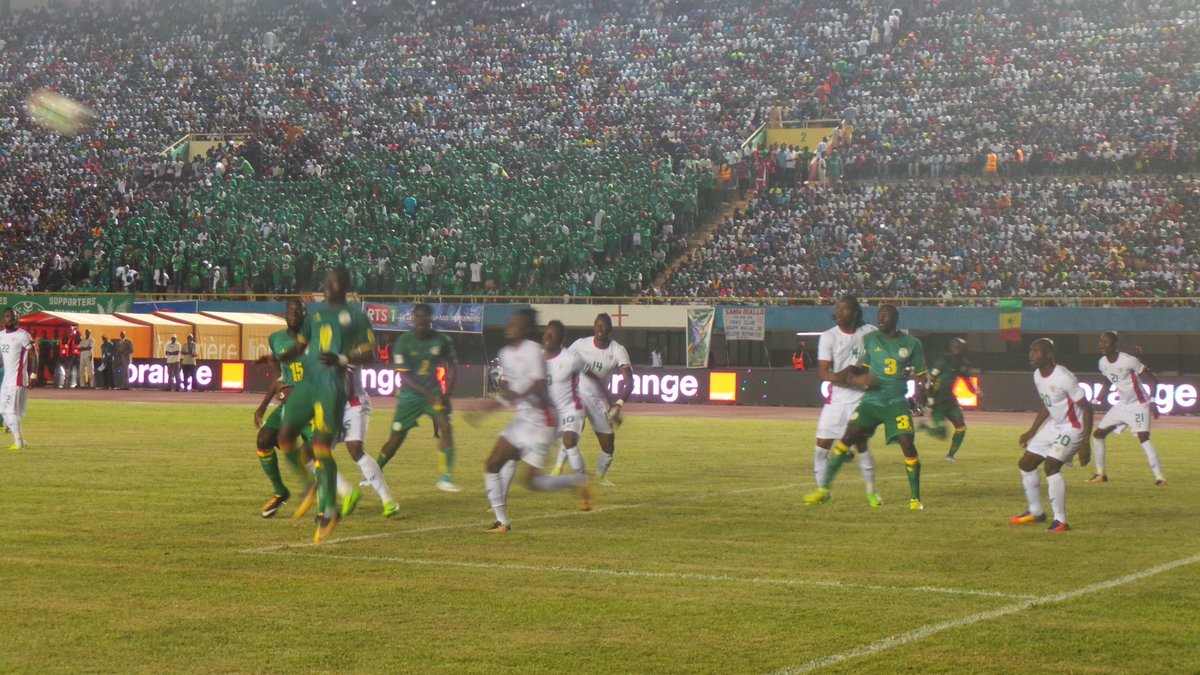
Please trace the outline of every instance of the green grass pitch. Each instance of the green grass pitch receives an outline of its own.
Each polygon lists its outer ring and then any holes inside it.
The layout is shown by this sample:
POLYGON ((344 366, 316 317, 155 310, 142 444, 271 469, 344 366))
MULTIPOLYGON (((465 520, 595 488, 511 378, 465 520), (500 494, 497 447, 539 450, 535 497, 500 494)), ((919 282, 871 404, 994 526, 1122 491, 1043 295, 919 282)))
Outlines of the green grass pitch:
MULTIPOLYGON (((1193 430, 1164 428, 1154 433, 1171 486, 1156 489, 1140 448, 1128 435, 1109 439, 1109 484, 1084 485, 1089 469, 1067 471, 1069 514, 1075 532, 1057 536, 1006 522, 1025 507, 1016 465, 1018 427, 973 425, 956 465, 942 462, 946 444, 921 436, 926 511, 910 512, 899 449, 875 445, 883 509, 868 508, 856 465, 843 468, 830 505, 805 508, 800 497, 811 488, 812 421, 632 416, 621 432, 612 477, 618 486, 602 490, 597 512, 576 513, 573 494, 532 494, 515 485, 509 500, 514 531, 490 537, 481 477, 483 456, 505 417, 487 417, 478 429, 458 424, 460 495, 435 492, 436 454, 428 426, 418 429, 385 472, 402 506, 401 517, 385 521, 371 492, 329 545, 311 548, 312 520, 292 523, 290 504, 272 521, 257 515, 270 490, 253 451, 252 407, 33 400, 26 421, 28 451, 3 453, 0 544, 0 672, 545 672, 549 673, 986 672, 1182 673, 1200 671, 1200 463, 1193 430)), ((372 455, 383 441, 391 411, 378 410, 367 444, 372 455)), ((358 468, 339 450, 340 469, 357 483, 358 468)), ((584 456, 595 466, 596 441, 584 438, 584 456)))

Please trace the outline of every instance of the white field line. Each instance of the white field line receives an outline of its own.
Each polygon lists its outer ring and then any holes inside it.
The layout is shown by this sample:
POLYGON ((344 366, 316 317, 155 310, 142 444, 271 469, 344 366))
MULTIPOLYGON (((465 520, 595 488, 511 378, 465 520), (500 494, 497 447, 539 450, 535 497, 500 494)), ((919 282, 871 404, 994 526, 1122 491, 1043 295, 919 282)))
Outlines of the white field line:
POLYGON ((964 627, 1006 616, 1035 607, 1056 604, 1094 593, 1125 585, 1185 566, 1200 562, 1200 553, 1158 565, 1112 579, 1091 584, 1075 590, 1035 597, 996 609, 977 613, 960 618, 926 625, 911 631, 884 638, 857 648, 775 671, 776 675, 788 675, 806 673, 822 668, 837 665, 856 658, 872 656, 952 629, 964 627))
POLYGON ((794 587, 812 587, 893 592, 933 593, 1031 600, 1037 596, 980 590, 925 586, 915 587, 819 580, 792 579, 683 572, 627 570, 600 568, 452 560, 442 560, 380 556, 350 555, 282 550, 262 552, 262 554, 279 556, 388 563, 392 564, 446 568, 451 567, 487 570, 577 574, 603 576, 618 578, 636 578, 794 587))

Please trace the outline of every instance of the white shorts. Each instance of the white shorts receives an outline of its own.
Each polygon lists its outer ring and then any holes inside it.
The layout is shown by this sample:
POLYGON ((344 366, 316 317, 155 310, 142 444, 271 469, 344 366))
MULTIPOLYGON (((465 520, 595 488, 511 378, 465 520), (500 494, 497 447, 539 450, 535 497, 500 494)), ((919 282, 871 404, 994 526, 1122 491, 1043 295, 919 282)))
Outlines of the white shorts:
POLYGON ((1047 422, 1034 436, 1027 445, 1026 450, 1031 453, 1045 458, 1052 457, 1066 464, 1071 460, 1083 438, 1083 429, 1073 427, 1069 424, 1056 424, 1047 422))
POLYGON ((534 467, 540 469, 544 466, 548 449, 555 433, 555 429, 544 424, 531 421, 515 415, 499 435, 519 450, 521 460, 534 467))
POLYGON ((1128 427, 1132 433, 1149 433, 1151 424, 1151 417, 1150 402, 1145 403, 1119 403, 1111 408, 1104 416, 1096 426, 1098 429, 1115 428, 1118 434, 1123 426, 1128 427))
POLYGON ((827 403, 822 409, 818 420, 816 438, 839 440, 843 437, 851 416, 859 404, 859 401, 845 403, 827 403))
POLYGON ((558 410, 558 423, 557 434, 561 436, 569 431, 579 435, 582 430, 584 417, 584 411, 580 408, 570 406, 558 410))
POLYGON ((608 412, 609 408, 608 401, 602 398, 588 397, 581 397, 584 412, 595 433, 600 434, 611 434, 615 432, 608 412))
POLYGON ((344 411, 343 422, 343 441, 347 443, 352 442, 361 442, 365 441, 369 424, 369 419, 373 409, 368 405, 353 405, 347 404, 344 411))
POLYGON ((26 409, 28 390, 27 388, 15 385, 0 387, 0 413, 9 414, 15 414, 19 416, 24 416, 26 409))

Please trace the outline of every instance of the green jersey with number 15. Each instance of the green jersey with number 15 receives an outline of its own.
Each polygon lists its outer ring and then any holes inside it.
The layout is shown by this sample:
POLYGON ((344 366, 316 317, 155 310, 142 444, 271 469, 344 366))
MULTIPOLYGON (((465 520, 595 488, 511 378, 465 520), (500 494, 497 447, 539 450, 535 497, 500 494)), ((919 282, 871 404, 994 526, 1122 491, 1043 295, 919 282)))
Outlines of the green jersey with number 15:
MULTIPOLYGON (((297 358, 289 362, 280 362, 280 368, 281 372, 280 379, 286 385, 295 386, 303 380, 304 370, 303 364, 298 356, 297 358)), ((278 360, 279 356, 293 347, 296 343, 296 339, 285 329, 276 332, 270 335, 268 340, 272 355, 278 360)))

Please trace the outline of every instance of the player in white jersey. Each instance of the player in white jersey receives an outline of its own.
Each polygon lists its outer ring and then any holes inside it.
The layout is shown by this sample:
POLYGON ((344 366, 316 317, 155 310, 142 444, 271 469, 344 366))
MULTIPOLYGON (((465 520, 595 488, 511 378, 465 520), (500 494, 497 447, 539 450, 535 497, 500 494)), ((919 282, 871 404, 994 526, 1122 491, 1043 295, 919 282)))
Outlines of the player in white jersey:
MULTIPOLYGON (((860 304, 854 295, 844 295, 837 303, 834 316, 837 325, 821 334, 818 345, 818 370, 822 381, 830 383, 830 393, 819 417, 814 452, 813 471, 817 486, 822 485, 831 448, 834 442, 842 438, 851 417, 865 390, 848 385, 847 381, 863 354, 862 341, 864 335, 877 330, 875 326, 864 323, 860 304)), ((868 501, 872 507, 882 506, 882 501, 874 486, 874 459, 867 442, 863 439, 856 447, 868 501)))
POLYGON ((9 308, 2 311, 4 329, 0 334, 0 357, 3 363, 4 375, 0 390, 0 413, 7 428, 13 435, 13 442, 8 450, 17 451, 22 450, 25 446, 21 430, 21 420, 25 413, 27 400, 28 389, 38 370, 37 350, 29 333, 19 327, 19 320, 14 310, 9 308))
POLYGON ((1106 437, 1115 430, 1119 434, 1122 428, 1127 427, 1135 434, 1146 455, 1149 465, 1155 476, 1155 485, 1166 486, 1158 454, 1150 439, 1151 417, 1158 417, 1153 395, 1157 388, 1157 377, 1137 357, 1117 350, 1118 336, 1112 331, 1101 334, 1098 345, 1102 355, 1099 361, 1099 369, 1105 380, 1104 384, 1096 398, 1096 405, 1102 405, 1106 400, 1110 387, 1116 387, 1120 400, 1101 419, 1093 435, 1093 447, 1095 462, 1095 474, 1086 482, 1093 483, 1107 483, 1105 459, 1106 455, 1106 437))
POLYGON ((1042 404, 1029 430, 1020 436, 1019 443, 1025 450, 1018 464, 1028 505, 1027 511, 1009 519, 1012 524, 1043 522, 1047 519, 1041 502, 1040 479, 1037 469, 1040 464, 1044 465, 1053 520, 1046 532, 1059 533, 1069 531, 1065 505, 1065 482, 1060 470, 1078 452, 1081 465, 1086 466, 1090 459, 1089 437, 1092 431, 1093 417, 1092 409, 1072 372, 1055 362, 1054 344, 1051 340, 1043 338, 1034 341, 1030 348, 1030 364, 1034 369, 1033 380, 1042 404))
MULTIPOLYGON (((546 361, 549 398, 557 410, 558 420, 557 434, 561 441, 560 458, 563 454, 576 474, 585 475, 585 463, 578 446, 584 416, 582 400, 579 395, 579 379, 590 376, 588 366, 576 353, 563 347, 565 327, 560 321, 552 320, 547 324, 543 337, 543 345, 546 361)), ((558 464, 551 475, 561 474, 561 464, 558 464)))
POLYGON ((500 434, 486 463, 484 480, 489 503, 497 521, 486 532, 499 534, 506 533, 512 528, 507 513, 507 493, 516 470, 502 473, 510 461, 519 460, 524 482, 528 488, 538 491, 549 491, 576 488, 580 491, 580 510, 591 510, 590 489, 585 478, 577 474, 566 476, 549 476, 542 473, 546 453, 555 433, 558 421, 556 411, 548 393, 546 363, 541 344, 529 339, 536 326, 537 319, 535 311, 526 307, 510 316, 505 333, 508 344, 498 355, 503 375, 500 385, 500 399, 516 408, 509 423, 500 434))
POLYGON ((363 448, 372 412, 371 400, 362 382, 362 372, 359 366, 347 368, 347 376, 349 380, 347 402, 344 410, 342 439, 346 445, 348 454, 360 468, 364 479, 358 486, 353 486, 350 493, 342 499, 342 516, 347 517, 354 511, 361 496, 361 484, 370 485, 378 495, 383 505, 383 516, 392 517, 398 511, 399 505, 392 497, 377 461, 364 452, 363 448))
MULTIPOLYGON (((597 465, 597 480, 601 485, 612 486, 606 475, 612 463, 615 449, 615 427, 621 424, 623 407, 633 390, 633 370, 626 348, 610 338, 613 329, 611 317, 606 313, 599 313, 593 323, 593 336, 577 339, 569 349, 579 356, 587 366, 591 376, 580 378, 579 390, 584 412, 593 429, 601 449, 597 465), (618 395, 610 400, 607 384, 613 371, 621 376, 618 395)), ((567 460, 566 452, 561 451, 555 468, 561 471, 561 464, 567 460)))

